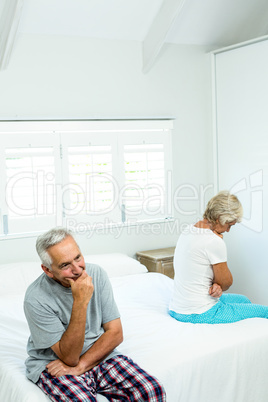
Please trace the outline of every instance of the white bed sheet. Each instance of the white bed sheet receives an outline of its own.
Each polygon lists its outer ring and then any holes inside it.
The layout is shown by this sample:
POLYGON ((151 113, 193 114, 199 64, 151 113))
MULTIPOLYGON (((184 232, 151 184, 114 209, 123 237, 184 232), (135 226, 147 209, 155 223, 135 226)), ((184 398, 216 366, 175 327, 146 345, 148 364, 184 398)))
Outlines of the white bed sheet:
MULTIPOLYGON (((267 369, 268 365, 268 321, 264 319, 251 319, 232 324, 219 325, 189 324, 177 322, 168 315, 168 306, 173 284, 172 280, 160 274, 148 273, 111 278, 114 292, 121 314, 124 332, 124 341, 119 348, 122 353, 129 356, 146 370, 157 377, 165 386, 168 402, 248 402, 266 402, 268 397, 267 369)), ((22 309, 23 294, 0 297, 0 402, 47 402, 48 398, 33 384, 25 378, 24 361, 26 357, 26 344, 29 333, 22 309)), ((99 401, 106 400, 101 397, 99 401)))
POLYGON ((237 323, 216 325, 179 323, 168 315, 168 306, 173 284, 172 280, 160 274, 150 274, 126 278, 114 278, 113 283, 116 299, 120 309, 126 339, 121 348, 122 352, 126 354, 131 353, 131 357, 144 368, 155 375, 164 385, 167 392, 167 401, 172 402, 238 402, 268 402, 268 383, 266 379, 268 364, 268 320, 262 319, 249 319, 237 323))

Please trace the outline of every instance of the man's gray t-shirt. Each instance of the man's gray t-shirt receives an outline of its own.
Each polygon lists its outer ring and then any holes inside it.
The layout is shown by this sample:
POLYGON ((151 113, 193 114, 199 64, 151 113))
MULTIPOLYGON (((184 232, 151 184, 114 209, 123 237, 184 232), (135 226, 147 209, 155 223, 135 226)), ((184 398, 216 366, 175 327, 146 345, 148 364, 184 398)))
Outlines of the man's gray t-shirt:
MULTIPOLYGON (((63 286, 43 273, 40 277, 35 280, 28 288, 25 295, 24 308, 31 334, 28 341, 27 350, 29 356, 26 361, 26 375, 32 382, 37 382, 41 374, 46 368, 46 366, 49 362, 57 359, 57 355, 52 351, 51 347, 61 339, 69 324, 72 310, 73 298, 71 288, 67 288, 63 286)), ((87 312, 87 318, 84 345, 81 355, 86 352, 104 332, 102 325, 120 317, 118 309, 114 300, 111 284, 105 271, 97 265, 90 264, 86 264, 86 272, 91 276, 94 287, 93 295, 88 305, 87 312)), ((115 350, 106 358, 109 359, 119 353, 115 350)))

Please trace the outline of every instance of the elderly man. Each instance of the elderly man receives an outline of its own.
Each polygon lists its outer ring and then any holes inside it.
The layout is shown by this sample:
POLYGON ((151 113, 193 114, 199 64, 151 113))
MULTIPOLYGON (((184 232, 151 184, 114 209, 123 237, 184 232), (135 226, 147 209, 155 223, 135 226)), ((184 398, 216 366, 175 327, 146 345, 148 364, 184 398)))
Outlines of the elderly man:
POLYGON ((70 232, 63 228, 54 228, 37 239, 36 246, 44 273, 28 287, 25 297, 24 308, 31 334, 28 341, 27 351, 29 356, 26 361, 26 369, 27 377, 39 386, 52 401, 96 401, 97 393, 103 394, 109 401, 166 401, 165 391, 156 379, 143 370, 128 357, 120 354, 116 348, 123 340, 122 328, 118 309, 114 300, 112 289, 108 278, 105 272, 101 267, 91 264, 85 264, 82 254, 76 242, 70 232))

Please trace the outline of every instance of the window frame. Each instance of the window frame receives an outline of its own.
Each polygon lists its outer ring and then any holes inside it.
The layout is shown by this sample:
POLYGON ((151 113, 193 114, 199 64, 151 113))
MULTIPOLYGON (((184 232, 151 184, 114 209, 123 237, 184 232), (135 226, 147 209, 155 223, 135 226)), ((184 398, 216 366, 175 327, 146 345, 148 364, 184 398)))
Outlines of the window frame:
MULTIPOLYGON (((113 177, 118 183, 119 189, 124 185, 125 179, 123 153, 124 145, 129 145, 160 142, 164 143, 165 163, 164 169, 165 175, 165 207, 169 209, 165 214, 149 217, 142 214, 136 220, 125 214, 124 207, 117 205, 114 210, 104 222, 104 214, 99 214, 98 219, 88 219, 85 223, 85 215, 81 215, 77 221, 78 231, 79 224, 86 223, 88 231, 98 227, 99 222, 102 227, 117 226, 139 225, 150 222, 161 222, 173 219, 172 214, 169 189, 170 183, 168 183, 172 169, 171 136, 173 125, 173 119, 148 119, 140 120, 77 120, 33 121, 0 121, 0 172, 2 179, 0 185, 0 240, 9 238, 30 237, 47 229, 37 225, 35 230, 29 230, 22 232, 8 233, 4 222, 8 213, 5 198, 6 183, 5 170, 5 148, 11 148, 22 147, 29 143, 33 147, 48 146, 54 148, 55 174, 55 184, 59 193, 57 197, 56 213, 53 226, 68 226, 68 220, 62 198, 62 189, 68 182, 68 147, 77 146, 88 143, 97 145, 101 143, 107 145, 107 141, 112 144, 112 159, 117 162, 113 164, 113 177)), ((21 218, 25 221, 27 227, 27 218, 21 218)))

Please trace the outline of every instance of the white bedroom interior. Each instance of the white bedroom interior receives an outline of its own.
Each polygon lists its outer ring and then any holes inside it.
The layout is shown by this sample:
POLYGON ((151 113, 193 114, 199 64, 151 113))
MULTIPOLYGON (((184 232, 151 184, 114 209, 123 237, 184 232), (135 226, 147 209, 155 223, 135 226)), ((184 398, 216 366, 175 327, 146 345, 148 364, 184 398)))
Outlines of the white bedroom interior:
MULTIPOLYGON (((87 254, 122 252, 134 257, 136 251, 174 246, 179 235, 180 225, 197 219, 203 212, 204 204, 215 192, 214 116, 213 111, 211 52, 221 48, 257 38, 268 34, 267 14, 268 8, 265 1, 233 1, 218 2, 207 0, 201 3, 196 0, 176 1, 159 0, 125 1, 64 1, 2 0, 0 11, 2 15, 0 48, 2 59, 0 74, 0 120, 49 120, 174 118, 174 127, 172 137, 172 189, 174 208, 174 220, 178 225, 159 224, 155 232, 151 226, 124 227, 119 235, 109 232, 78 236, 82 249, 87 254), (17 28, 16 35, 8 41, 5 34, 17 28), (17 6, 17 12, 12 19, 5 18, 17 6)), ((34 249, 36 236, 7 239, 3 236, 0 242, 1 262, 38 259, 34 249)), ((241 293, 249 294, 257 301, 268 302, 267 297, 259 297, 260 289, 250 290, 251 280, 254 270, 246 265, 245 271, 237 267, 239 275, 235 276, 236 267, 231 265, 241 293), (242 272, 246 279, 240 278, 242 272)), ((239 265, 239 258, 233 257, 232 240, 240 231, 235 229, 230 235, 231 258, 239 265)), ((259 284, 265 290, 267 275, 262 266, 259 284)), ((264 246, 266 240, 260 234, 264 246)), ((250 261, 255 254, 252 249, 250 261)))

